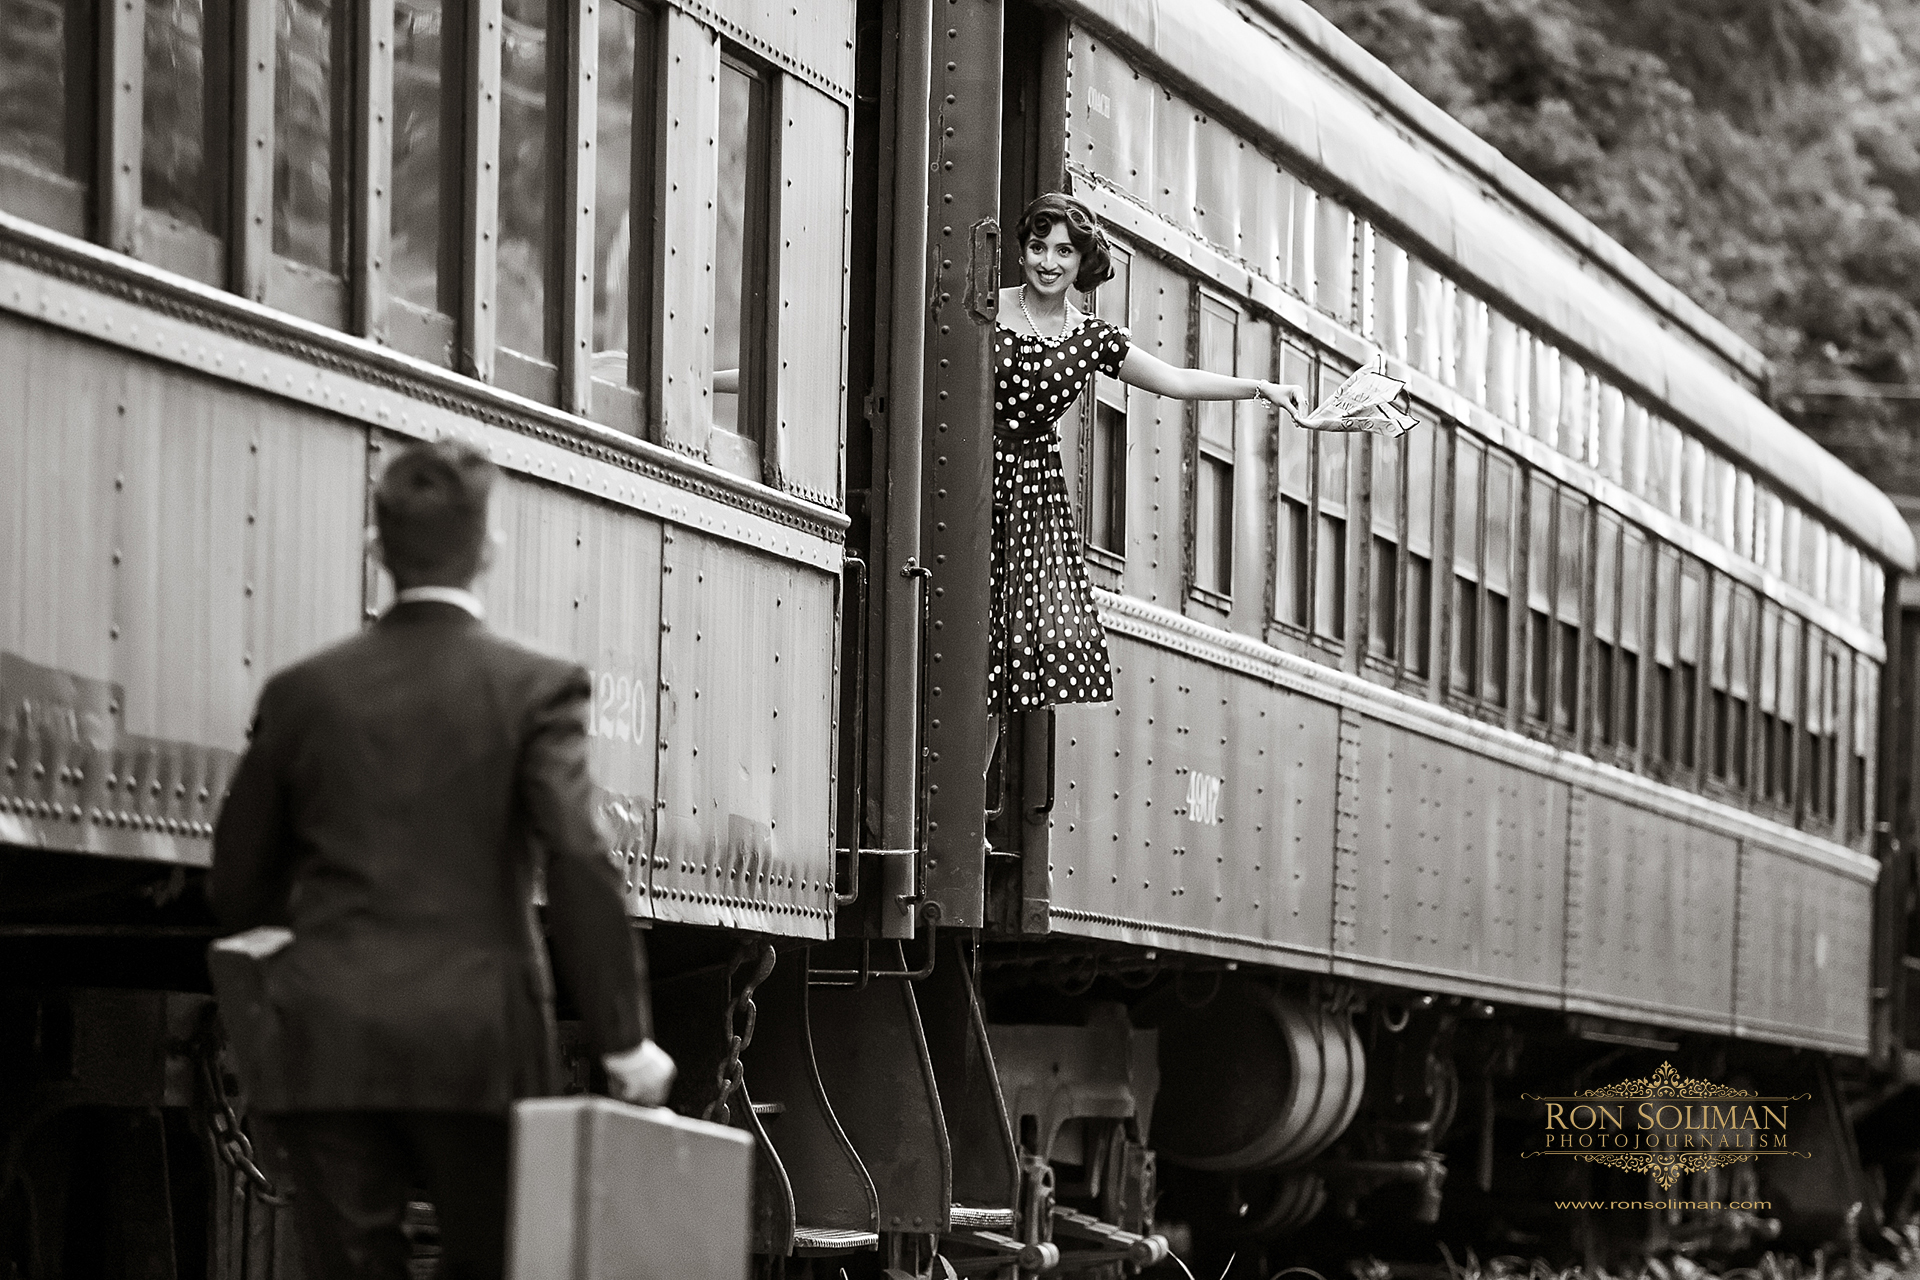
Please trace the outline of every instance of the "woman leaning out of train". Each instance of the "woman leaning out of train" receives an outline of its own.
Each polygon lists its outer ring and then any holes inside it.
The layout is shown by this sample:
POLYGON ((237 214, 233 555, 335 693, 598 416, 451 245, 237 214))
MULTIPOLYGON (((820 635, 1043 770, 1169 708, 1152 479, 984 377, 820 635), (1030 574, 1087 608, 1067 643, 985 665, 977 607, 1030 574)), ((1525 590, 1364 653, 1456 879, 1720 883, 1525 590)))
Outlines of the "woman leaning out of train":
POLYGON ((1074 703, 1104 703, 1113 699, 1107 641, 1096 608, 1066 483, 1055 425, 1097 371, 1156 395, 1185 400, 1262 400, 1297 417, 1305 392, 1298 386, 1169 365, 1132 345, 1127 331, 1081 312, 1070 299, 1071 292, 1089 293, 1114 275, 1108 238, 1094 213, 1072 196, 1050 192, 1029 203, 1017 227, 1024 282, 1001 290, 993 353, 995 455, 993 489, 988 769, 1007 713, 1074 703))

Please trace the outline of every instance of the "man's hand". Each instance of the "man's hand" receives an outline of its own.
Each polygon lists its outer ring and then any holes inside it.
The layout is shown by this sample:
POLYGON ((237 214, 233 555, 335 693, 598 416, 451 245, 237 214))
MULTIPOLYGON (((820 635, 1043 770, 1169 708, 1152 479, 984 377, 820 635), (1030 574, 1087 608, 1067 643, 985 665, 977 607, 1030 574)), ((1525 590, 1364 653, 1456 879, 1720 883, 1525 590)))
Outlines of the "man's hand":
POLYGON ((655 1106, 664 1104, 676 1074, 676 1067, 670 1056, 650 1039, 644 1039, 639 1045, 623 1053, 606 1055, 603 1060, 611 1089, 620 1100, 636 1105, 655 1106))

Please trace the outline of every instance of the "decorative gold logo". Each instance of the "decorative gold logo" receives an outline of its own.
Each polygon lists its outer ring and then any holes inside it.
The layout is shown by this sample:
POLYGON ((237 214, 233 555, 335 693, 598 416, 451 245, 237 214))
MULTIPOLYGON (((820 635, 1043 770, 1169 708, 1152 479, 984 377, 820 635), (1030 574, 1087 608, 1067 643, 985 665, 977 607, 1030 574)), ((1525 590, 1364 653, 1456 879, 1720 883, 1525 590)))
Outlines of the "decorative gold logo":
POLYGON ((1681 1075, 1667 1062, 1649 1076, 1564 1096, 1520 1095, 1524 1100, 1545 1104, 1545 1143, 1541 1149, 1521 1152, 1522 1159, 1545 1155, 1567 1155, 1596 1164, 1650 1175, 1662 1190, 1668 1190, 1681 1175, 1752 1160, 1764 1155, 1811 1156, 1809 1152, 1792 1150, 1787 1144, 1787 1103, 1810 1100, 1811 1094, 1767 1096, 1681 1075))

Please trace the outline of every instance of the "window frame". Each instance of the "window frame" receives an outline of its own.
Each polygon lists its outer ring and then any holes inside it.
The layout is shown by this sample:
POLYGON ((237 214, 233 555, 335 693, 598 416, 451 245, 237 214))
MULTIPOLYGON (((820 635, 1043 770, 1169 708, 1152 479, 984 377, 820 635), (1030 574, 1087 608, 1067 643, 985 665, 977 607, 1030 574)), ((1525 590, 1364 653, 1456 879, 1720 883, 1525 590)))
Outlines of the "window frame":
MULTIPOLYGON (((1126 563, 1127 517, 1131 434, 1129 385, 1119 379, 1096 371, 1092 380, 1093 395, 1082 394, 1082 430, 1079 437, 1080 521, 1084 554, 1090 566, 1109 575, 1103 585, 1117 588, 1126 563), (1097 542, 1096 499, 1103 510, 1112 545, 1097 542), (1108 425, 1102 425, 1102 410, 1108 414, 1108 425)), ((1115 274, 1086 297, 1086 312, 1127 331, 1131 326, 1133 248, 1114 239, 1109 246, 1115 274)))
MULTIPOLYGON (((648 399, 658 354, 653 337, 661 230, 664 222, 661 123, 665 41, 659 8, 646 0, 607 0, 607 4, 632 15, 635 26, 633 92, 629 108, 631 128, 628 168, 628 221, 626 378, 621 382, 595 376, 595 361, 599 354, 595 329, 595 300, 601 283, 597 250, 597 226, 610 211, 598 190, 596 161, 590 219, 580 231, 581 243, 577 249, 582 298, 576 299, 578 328, 567 351, 580 351, 581 366, 562 382, 579 387, 574 411, 634 437, 645 436, 650 413, 648 399)), ((593 151, 601 147, 597 90, 591 109, 593 151)), ((584 93, 576 111, 584 118, 588 110, 584 93)), ((597 26, 593 54, 599 76, 597 26)), ((584 175, 574 180, 582 192, 588 184, 584 175)))
MULTIPOLYGON (((1232 611, 1234 591, 1237 462, 1240 443, 1240 424, 1234 401, 1189 401, 1184 444, 1185 461, 1184 572, 1187 599, 1224 614, 1232 611), (1208 474, 1215 476, 1216 493, 1213 530, 1201 527, 1202 487, 1208 474), (1212 550, 1219 586, 1201 581, 1202 541, 1211 532, 1215 538, 1212 550), (1215 410, 1226 418, 1228 441, 1208 440, 1205 417, 1215 410), (1222 494, 1225 502, 1223 511, 1219 506, 1222 494)), ((1243 308, 1227 296, 1197 283, 1194 287, 1190 333, 1192 367, 1238 377, 1240 328, 1246 317, 1243 308), (1206 363, 1205 331, 1209 310, 1227 324, 1227 369, 1218 369, 1206 363)))
MULTIPOLYGON (((772 377, 777 309, 772 300, 779 268, 775 245, 779 219, 778 187, 780 179, 779 130, 774 127, 780 113, 781 71, 724 36, 720 39, 718 65, 722 73, 730 66, 750 78, 746 160, 748 205, 742 220, 742 240, 738 411, 733 430, 711 420, 707 459, 716 466, 764 484, 773 461, 772 424, 776 422, 777 380, 772 377)), ((713 213, 717 223, 719 208, 717 190, 713 213)), ((710 361, 715 370, 721 366, 716 355, 710 361)))

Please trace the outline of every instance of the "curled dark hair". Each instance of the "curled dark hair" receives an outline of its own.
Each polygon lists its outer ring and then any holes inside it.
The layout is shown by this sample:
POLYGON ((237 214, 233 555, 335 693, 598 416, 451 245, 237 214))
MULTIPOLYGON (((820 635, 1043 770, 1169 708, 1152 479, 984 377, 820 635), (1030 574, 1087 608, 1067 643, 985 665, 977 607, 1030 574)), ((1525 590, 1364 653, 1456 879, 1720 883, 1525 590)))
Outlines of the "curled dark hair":
POLYGON ((387 566, 396 578, 416 582, 424 578, 465 582, 479 570, 486 535, 488 498, 497 470, 484 453, 463 442, 447 440, 410 444, 391 461, 382 474, 374 492, 375 521, 387 566))
POLYGON ((1070 195, 1054 192, 1040 195, 1025 208, 1017 227, 1017 242, 1023 249, 1034 238, 1046 239, 1057 222, 1066 226, 1070 241, 1082 258, 1074 286, 1082 292, 1090 291, 1114 276, 1109 240, 1097 217, 1082 203, 1070 195))

